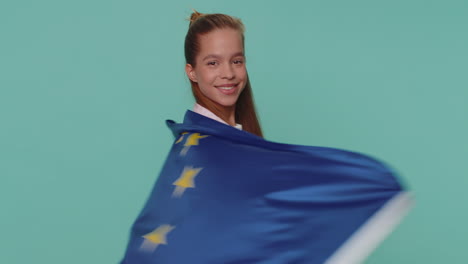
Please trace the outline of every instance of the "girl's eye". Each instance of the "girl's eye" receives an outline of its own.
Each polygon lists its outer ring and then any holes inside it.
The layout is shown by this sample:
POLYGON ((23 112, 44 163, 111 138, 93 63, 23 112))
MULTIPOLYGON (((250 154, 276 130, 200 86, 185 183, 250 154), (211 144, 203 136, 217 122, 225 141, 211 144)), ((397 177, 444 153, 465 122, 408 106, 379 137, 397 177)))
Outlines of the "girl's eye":
POLYGON ((217 64, 217 62, 215 61, 211 61, 206 64, 209 65, 213 66, 217 64))

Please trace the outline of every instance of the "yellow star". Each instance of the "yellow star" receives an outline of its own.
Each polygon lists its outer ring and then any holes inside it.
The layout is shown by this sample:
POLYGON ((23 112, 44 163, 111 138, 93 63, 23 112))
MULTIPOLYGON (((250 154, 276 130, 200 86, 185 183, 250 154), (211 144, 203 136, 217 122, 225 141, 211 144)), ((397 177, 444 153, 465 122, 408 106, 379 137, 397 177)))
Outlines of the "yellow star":
POLYGON ((198 133, 192 133, 194 134, 190 134, 185 142, 184 147, 181 152, 181 155, 185 155, 190 147, 193 146, 199 145, 199 141, 200 139, 208 137, 207 135, 201 135, 198 133))
POLYGON ((179 139, 174 143, 176 144, 180 143, 183 139, 185 134, 188 134, 188 132, 184 132, 180 134, 182 135, 179 137, 179 139))
POLYGON ((162 244, 166 245, 167 243, 166 237, 168 233, 174 229, 176 227, 170 225, 164 224, 166 225, 161 225, 157 228, 151 232, 143 236, 145 239, 140 248, 141 250, 148 251, 153 251, 156 249, 158 245, 162 244))
POLYGON ((188 167, 184 167, 184 169, 181 175, 173 184, 173 185, 177 185, 173 193, 173 196, 177 196, 178 197, 182 196, 182 195, 186 188, 194 188, 195 186, 194 181, 194 177, 203 169, 201 168, 194 168, 190 166, 188 167))
POLYGON ((194 133, 190 135, 189 136, 184 145, 185 146, 194 146, 199 144, 199 139, 205 138, 209 136, 205 135, 203 136, 198 133, 194 133))

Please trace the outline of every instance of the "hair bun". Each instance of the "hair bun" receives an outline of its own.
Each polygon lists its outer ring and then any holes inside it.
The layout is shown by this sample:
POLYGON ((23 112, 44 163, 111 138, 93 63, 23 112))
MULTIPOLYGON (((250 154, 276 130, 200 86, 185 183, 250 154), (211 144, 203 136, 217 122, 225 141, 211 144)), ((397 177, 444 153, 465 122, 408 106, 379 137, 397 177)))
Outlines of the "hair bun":
POLYGON ((205 15, 202 13, 197 12, 194 8, 193 11, 189 19, 190 23, 191 26, 197 19, 198 19, 203 16, 205 15))

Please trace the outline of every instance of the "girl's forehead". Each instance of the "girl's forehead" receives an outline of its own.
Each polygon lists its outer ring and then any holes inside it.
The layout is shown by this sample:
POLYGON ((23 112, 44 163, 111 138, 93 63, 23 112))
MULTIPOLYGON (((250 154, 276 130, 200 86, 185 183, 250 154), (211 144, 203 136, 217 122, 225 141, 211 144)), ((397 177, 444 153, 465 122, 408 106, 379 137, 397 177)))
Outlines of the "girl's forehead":
POLYGON ((208 41, 228 39, 230 40, 234 39, 238 39, 242 42, 242 33, 237 30, 228 28, 223 28, 225 29, 216 29, 204 34, 201 34, 199 40, 202 41, 208 41))
POLYGON ((199 40, 200 48, 200 53, 205 53, 209 52, 216 51, 220 53, 224 53, 243 52, 243 46, 242 37, 241 33, 237 30, 233 29, 218 29, 205 34, 200 36, 199 40))

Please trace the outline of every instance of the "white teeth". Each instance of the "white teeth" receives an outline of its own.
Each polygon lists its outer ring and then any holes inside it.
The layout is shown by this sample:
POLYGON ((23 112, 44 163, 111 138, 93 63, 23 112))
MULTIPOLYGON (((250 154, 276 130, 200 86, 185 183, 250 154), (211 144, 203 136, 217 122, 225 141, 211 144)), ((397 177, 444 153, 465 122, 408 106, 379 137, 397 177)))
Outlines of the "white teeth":
POLYGON ((219 87, 220 89, 225 90, 229 90, 234 88, 234 86, 230 86, 232 87, 219 87))

